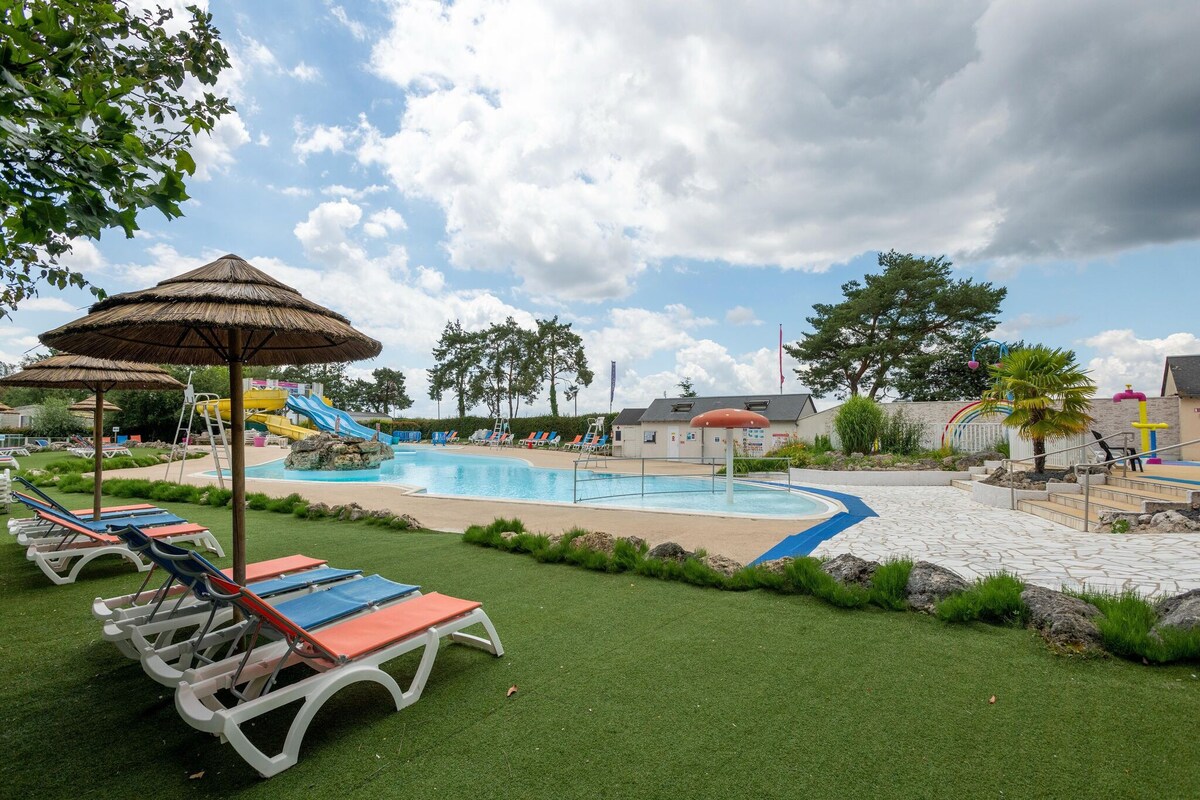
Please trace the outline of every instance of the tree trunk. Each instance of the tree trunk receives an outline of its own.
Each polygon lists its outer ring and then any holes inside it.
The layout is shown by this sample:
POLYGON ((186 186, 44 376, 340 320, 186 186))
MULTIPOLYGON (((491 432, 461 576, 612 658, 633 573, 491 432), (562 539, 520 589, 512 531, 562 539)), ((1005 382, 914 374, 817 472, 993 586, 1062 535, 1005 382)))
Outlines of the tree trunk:
POLYGON ((558 408, 556 391, 553 379, 550 383, 550 390, 549 395, 551 411, 551 417, 558 417, 558 408))
POLYGON ((1034 459, 1034 468, 1036 473, 1044 473, 1046 464, 1045 452, 1045 441, 1041 437, 1032 439, 1034 459))

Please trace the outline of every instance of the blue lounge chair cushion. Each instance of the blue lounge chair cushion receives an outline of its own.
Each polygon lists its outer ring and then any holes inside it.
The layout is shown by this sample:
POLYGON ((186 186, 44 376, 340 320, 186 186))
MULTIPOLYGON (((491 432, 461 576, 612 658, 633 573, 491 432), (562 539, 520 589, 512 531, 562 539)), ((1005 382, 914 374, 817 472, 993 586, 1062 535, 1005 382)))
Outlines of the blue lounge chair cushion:
POLYGON ((391 601, 418 590, 418 586, 399 584, 376 574, 359 580, 352 581, 278 604, 276 608, 301 628, 308 629, 326 624, 366 609, 373 605, 391 601))
POLYGON ((251 584, 249 588, 261 597, 268 597, 287 592, 340 580, 361 574, 362 570, 342 569, 323 567, 251 584))

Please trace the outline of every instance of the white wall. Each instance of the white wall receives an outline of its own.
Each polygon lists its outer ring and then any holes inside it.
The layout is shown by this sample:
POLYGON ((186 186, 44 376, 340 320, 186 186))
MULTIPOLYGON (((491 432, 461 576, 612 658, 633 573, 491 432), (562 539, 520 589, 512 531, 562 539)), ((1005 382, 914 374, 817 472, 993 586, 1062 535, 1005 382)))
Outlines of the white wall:
MULTIPOLYGON (((687 422, 674 423, 644 423, 639 426, 629 426, 623 433, 623 440, 627 436, 640 442, 640 452, 635 457, 668 459, 671 432, 675 433, 679 447, 678 458, 690 460, 720 460, 724 458, 725 448, 725 430, 719 429, 691 428, 687 422), (653 434, 654 442, 645 442, 646 433, 653 434)), ((798 436, 798 426, 793 423, 776 423, 767 429, 734 429, 734 441, 741 455, 762 455, 788 439, 798 436)), ((633 451, 622 448, 622 455, 630 456, 633 451)))

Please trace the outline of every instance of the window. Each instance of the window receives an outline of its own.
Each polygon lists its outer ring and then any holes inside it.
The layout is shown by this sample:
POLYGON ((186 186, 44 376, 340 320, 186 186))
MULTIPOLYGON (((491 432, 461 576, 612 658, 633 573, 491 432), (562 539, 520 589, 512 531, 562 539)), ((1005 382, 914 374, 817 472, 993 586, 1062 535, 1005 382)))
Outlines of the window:
POLYGON ((622 430, 618 428, 615 432, 614 437, 614 441, 618 441, 618 442, 622 440, 622 430))
POLYGON ((689 412, 693 409, 694 403, 688 402, 686 403, 676 403, 672 405, 671 410, 674 413, 682 413, 689 412))
POLYGON ((762 400, 760 401, 749 401, 745 403, 745 409, 751 411, 763 411, 767 410, 770 400, 762 400))
POLYGON ((649 444, 656 442, 656 430, 648 430, 644 431, 644 435, 643 442, 649 444))

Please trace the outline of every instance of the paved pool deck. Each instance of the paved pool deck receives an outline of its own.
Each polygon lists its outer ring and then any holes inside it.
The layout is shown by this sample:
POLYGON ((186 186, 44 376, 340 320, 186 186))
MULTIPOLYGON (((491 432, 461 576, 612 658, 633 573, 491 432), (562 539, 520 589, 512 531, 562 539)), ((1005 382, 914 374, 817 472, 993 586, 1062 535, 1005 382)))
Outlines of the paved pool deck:
POLYGON ((894 487, 832 486, 821 487, 857 495, 880 516, 865 519, 816 547, 812 555, 829 556, 846 552, 878 561, 896 555, 934 562, 972 579, 1002 570, 1017 573, 1027 582, 1052 588, 1089 588, 1119 591, 1128 589, 1159 597, 1200 587, 1200 534, 1125 534, 1086 533, 1021 512, 995 508, 974 502, 966 493, 952 487, 894 487))
MULTIPOLYGON (((1200 587, 1200 534, 1160 534, 1118 535, 1080 532, 1028 514, 977 504, 965 492, 949 487, 898 487, 820 486, 824 489, 857 496, 879 516, 866 518, 818 545, 812 555, 827 556, 848 552, 876 560, 898 555, 936 562, 972 579, 1004 569, 1017 573, 1028 582, 1052 588, 1084 586, 1113 590, 1130 589, 1157 596, 1200 587)), ((575 527, 606 531, 616 536, 637 535, 652 544, 670 541, 749 562, 789 536, 807 530, 820 522, 651 512, 409 494, 393 485, 267 481, 248 479, 248 490, 279 496, 295 491, 314 501, 335 505, 356 502, 366 508, 410 514, 431 529, 459 532, 474 524, 485 524, 499 516, 520 518, 533 531, 555 533, 575 527)), ((540 449, 466 447, 462 452, 504 458, 521 458, 537 466, 570 469, 575 453, 540 449)), ((214 483, 215 478, 200 474, 212 469, 211 457, 187 462, 185 482, 196 484, 214 483)), ((247 464, 253 465, 284 457, 285 448, 246 448, 247 464)), ((120 477, 163 478, 162 466, 120 471, 120 477)), ((638 471, 639 464, 610 459, 604 469, 638 471)), ((695 465, 666 465, 672 474, 695 472, 695 465)))

